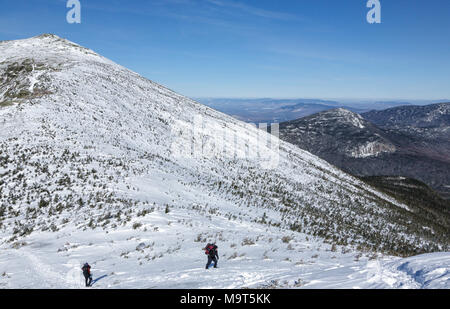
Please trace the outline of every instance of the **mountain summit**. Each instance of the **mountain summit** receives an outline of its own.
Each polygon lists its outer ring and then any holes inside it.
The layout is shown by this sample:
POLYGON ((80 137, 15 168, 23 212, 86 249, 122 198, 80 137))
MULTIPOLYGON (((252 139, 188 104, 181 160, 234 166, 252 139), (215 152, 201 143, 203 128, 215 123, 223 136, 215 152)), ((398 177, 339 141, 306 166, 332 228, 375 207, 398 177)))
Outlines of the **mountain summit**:
POLYGON ((342 109, 329 110, 296 120, 280 124, 280 134, 281 138, 324 159, 350 173, 362 176, 399 176, 404 176, 418 179, 426 183, 446 197, 450 197, 450 190, 448 185, 450 181, 450 102, 425 106, 403 106, 380 111, 367 112, 361 115, 342 109))
POLYGON ((449 134, 450 118, 450 102, 446 103, 440 103, 421 106, 403 106, 391 108, 384 110, 366 112, 361 115, 365 118, 369 120, 376 125, 383 128, 396 128, 400 129, 409 128, 440 128, 449 134))
POLYGON ((281 123, 280 128, 281 138, 315 154, 340 166, 340 162, 353 158, 375 157, 383 153, 391 153, 396 151, 396 147, 382 131, 373 125, 358 114, 345 109, 340 108, 326 111, 292 121, 281 123), (339 162, 336 161, 336 156, 339 156, 339 162))

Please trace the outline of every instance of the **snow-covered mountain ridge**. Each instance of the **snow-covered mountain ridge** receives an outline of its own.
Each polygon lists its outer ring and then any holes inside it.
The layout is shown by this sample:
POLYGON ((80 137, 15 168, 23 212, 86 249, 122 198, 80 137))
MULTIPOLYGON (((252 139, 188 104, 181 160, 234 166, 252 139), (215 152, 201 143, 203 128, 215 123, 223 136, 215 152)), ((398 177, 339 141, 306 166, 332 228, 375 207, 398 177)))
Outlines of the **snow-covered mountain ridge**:
MULTIPOLYGON (((218 241, 225 250, 226 259, 238 269, 241 262, 257 256, 267 261, 267 268, 259 264, 251 276, 270 268, 272 278, 284 277, 274 269, 293 270, 299 257, 321 247, 329 262, 337 256, 351 260, 354 248, 399 255, 448 250, 448 233, 436 222, 415 220, 408 207, 377 191, 313 155, 290 144, 277 140, 279 150, 276 167, 265 168, 260 159, 254 157, 242 158, 242 154, 258 143, 258 137, 268 138, 260 130, 206 107, 142 77, 85 48, 52 35, 44 35, 34 38, 0 43, 0 198, 1 249, 4 259, 24 257, 20 263, 29 260, 28 266, 17 264, 17 269, 46 264, 41 259, 62 264, 74 259, 94 259, 99 267, 123 267, 125 274, 115 274, 121 281, 131 273, 142 274, 133 265, 154 276, 160 268, 170 272, 172 260, 185 259, 188 267, 198 259, 203 263, 200 248, 206 240, 218 241), (225 128, 237 137, 221 139, 223 148, 211 147, 206 156, 189 156, 192 149, 216 141, 225 128), (203 120, 200 136, 193 134, 198 117, 203 120), (174 155, 178 145, 187 152, 185 156, 174 155), (223 155, 224 149, 235 150, 236 157, 223 155)), ((119 287, 152 287, 140 279, 110 284, 119 287)), ((233 281, 226 287, 256 285, 268 279, 261 274, 258 280, 233 281)), ((173 269, 173 274, 158 274, 161 280, 153 281, 156 286, 181 274, 180 269, 173 269)), ((6 286, 17 286, 22 274, 17 270, 16 278, 13 273, 6 286)))
POLYGON ((410 106, 398 107, 381 111, 373 111, 360 115, 344 109, 335 109, 322 112, 306 117, 280 124, 280 138, 312 153, 351 174, 361 176, 404 176, 417 179, 424 182, 437 191, 445 198, 449 197, 450 167, 450 120, 448 103, 442 103, 424 106, 410 106))
POLYGON ((358 114, 342 108, 324 111, 310 116, 287 122, 281 123, 281 135, 282 139, 293 143, 322 157, 321 155, 332 154, 336 152, 350 158, 360 158, 376 156, 383 153, 392 153, 396 151, 395 145, 385 137, 383 133, 377 128, 358 114))

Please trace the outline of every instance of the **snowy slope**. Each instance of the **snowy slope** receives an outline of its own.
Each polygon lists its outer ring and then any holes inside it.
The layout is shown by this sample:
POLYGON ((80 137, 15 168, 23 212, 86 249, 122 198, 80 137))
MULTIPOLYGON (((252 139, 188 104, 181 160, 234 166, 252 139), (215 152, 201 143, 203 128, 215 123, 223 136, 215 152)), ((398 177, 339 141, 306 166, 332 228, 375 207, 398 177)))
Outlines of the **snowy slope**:
POLYGON ((154 213, 143 220, 147 231, 124 229, 103 233, 96 231, 83 231, 67 228, 56 237, 50 232, 34 234, 26 240, 28 244, 18 249, 1 248, 0 255, 0 288, 80 288, 84 286, 80 266, 88 260, 93 268, 94 288, 302 288, 450 288, 450 253, 433 253, 403 259, 392 257, 360 253, 341 247, 334 248, 316 239, 297 233, 292 233, 274 228, 263 229, 257 224, 231 222, 214 217, 210 222, 193 219, 180 211, 166 216, 163 211, 154 213), (198 241, 198 236, 218 240, 220 257, 219 268, 205 271, 204 266, 206 262, 201 248, 204 243, 198 241), (293 238, 286 243, 289 237, 293 238))
POLYGON ((261 286, 268 283, 277 286, 305 285, 298 278, 323 269, 356 264, 365 267, 368 258, 377 256, 374 251, 399 255, 448 250, 448 238, 437 223, 415 220, 408 207, 390 198, 305 151, 272 137, 271 145, 259 142, 270 137, 264 132, 177 94, 134 73, 80 46, 52 35, 44 35, 30 39, 0 43, 0 221, 1 226, 0 269, 9 269, 0 279, 0 285, 7 287, 71 287, 80 263, 86 260, 93 263, 95 275, 108 275, 97 282, 100 287, 214 287, 205 279, 203 247, 206 241, 217 241, 221 250, 223 268, 216 271, 221 287, 261 286), (256 145, 260 146, 260 157, 249 155, 256 145))

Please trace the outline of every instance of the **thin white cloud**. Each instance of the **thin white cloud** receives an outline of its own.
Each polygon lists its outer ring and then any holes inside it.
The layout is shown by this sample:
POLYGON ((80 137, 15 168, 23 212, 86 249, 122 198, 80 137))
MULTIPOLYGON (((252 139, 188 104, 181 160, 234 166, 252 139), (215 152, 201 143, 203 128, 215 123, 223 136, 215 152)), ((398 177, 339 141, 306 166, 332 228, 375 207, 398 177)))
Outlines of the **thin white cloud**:
POLYGON ((298 19, 298 17, 294 15, 288 13, 272 11, 251 6, 240 2, 227 0, 228 1, 214 0, 205 0, 208 2, 219 7, 235 9, 249 14, 261 17, 272 19, 276 19, 289 20, 298 19))

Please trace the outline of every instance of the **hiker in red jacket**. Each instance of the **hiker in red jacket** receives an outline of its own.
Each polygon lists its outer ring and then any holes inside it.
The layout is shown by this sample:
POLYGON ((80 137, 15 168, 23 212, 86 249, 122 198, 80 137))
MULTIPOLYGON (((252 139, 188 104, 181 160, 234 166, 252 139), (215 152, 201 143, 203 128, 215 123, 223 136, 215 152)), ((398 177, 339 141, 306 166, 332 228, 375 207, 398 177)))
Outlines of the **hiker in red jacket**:
POLYGON ((85 278, 85 282, 86 286, 87 287, 91 286, 92 280, 92 275, 90 271, 91 267, 87 262, 83 265, 82 269, 83 273, 83 274, 85 278))
POLYGON ((208 269, 211 265, 213 261, 214 263, 214 268, 217 268, 217 265, 219 257, 218 252, 218 247, 214 244, 210 244, 210 243, 203 249, 205 250, 205 254, 208 256, 208 260, 206 265, 206 269, 208 269))

